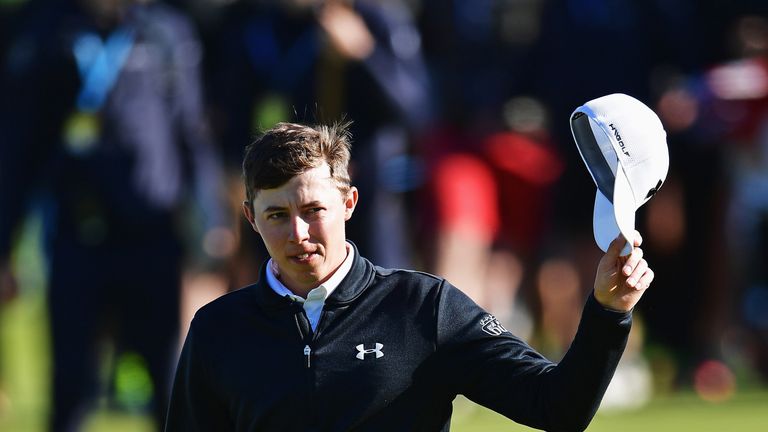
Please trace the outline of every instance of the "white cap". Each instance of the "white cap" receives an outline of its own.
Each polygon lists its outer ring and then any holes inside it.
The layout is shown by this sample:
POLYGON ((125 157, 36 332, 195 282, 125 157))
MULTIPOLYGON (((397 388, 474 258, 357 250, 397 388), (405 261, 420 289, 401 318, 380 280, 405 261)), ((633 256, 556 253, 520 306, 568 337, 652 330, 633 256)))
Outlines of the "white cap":
POLYGON ((617 93, 594 99, 576 109, 570 119, 571 130, 578 149, 585 164, 597 187, 593 220, 594 238, 604 252, 620 232, 629 240, 620 255, 631 253, 635 224, 635 211, 656 193, 666 179, 669 163, 666 134, 658 117, 651 109, 636 99, 624 94, 617 93))

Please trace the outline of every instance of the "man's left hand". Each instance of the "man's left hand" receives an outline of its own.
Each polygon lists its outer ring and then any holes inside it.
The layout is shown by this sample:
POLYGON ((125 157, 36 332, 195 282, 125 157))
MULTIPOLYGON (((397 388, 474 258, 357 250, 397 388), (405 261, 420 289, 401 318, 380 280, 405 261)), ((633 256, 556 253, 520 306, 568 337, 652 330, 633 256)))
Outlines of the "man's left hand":
POLYGON ((639 247, 642 242, 640 234, 636 230, 633 242, 633 249, 630 255, 623 257, 619 255, 626 241, 621 235, 612 241, 606 253, 602 258, 599 263, 595 280, 594 291, 595 298, 606 308, 624 312, 632 310, 651 283, 654 277, 654 272, 649 267, 647 262, 643 257, 643 250, 639 247))

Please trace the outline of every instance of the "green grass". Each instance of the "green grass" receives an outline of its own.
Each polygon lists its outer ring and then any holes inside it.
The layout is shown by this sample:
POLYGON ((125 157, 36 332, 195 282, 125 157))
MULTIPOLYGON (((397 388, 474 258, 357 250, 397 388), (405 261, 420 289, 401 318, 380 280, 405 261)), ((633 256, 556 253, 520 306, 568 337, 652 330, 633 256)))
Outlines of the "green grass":
MULTIPOLYGON (((43 296, 41 292, 25 293, 0 311, 0 394, 0 432, 44 432, 50 403, 49 396, 50 380, 48 339, 43 296)), ((106 409, 98 409, 85 421, 84 432, 150 432, 154 430, 150 420, 142 415, 110 411, 106 409)))
MULTIPOLYGON (((722 403, 712 403, 703 401, 691 393, 679 393, 665 397, 653 399, 646 407, 635 411, 613 412, 599 412, 587 430, 591 432, 684 432, 688 431, 705 432, 768 432, 768 392, 764 391, 738 392, 733 399, 722 403)), ((532 431, 533 429, 515 424, 504 417, 489 410, 475 405, 470 412, 465 412, 467 408, 457 408, 452 425, 452 432, 504 431, 532 431)))

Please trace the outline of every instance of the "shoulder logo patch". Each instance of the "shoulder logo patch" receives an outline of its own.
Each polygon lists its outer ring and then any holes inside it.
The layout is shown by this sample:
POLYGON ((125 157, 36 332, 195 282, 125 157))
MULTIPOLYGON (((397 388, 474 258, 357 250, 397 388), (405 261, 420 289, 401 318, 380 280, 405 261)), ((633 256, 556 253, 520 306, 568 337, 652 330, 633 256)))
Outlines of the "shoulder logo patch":
POLYGON ((495 316, 489 314, 481 319, 480 324, 483 331, 488 334, 492 336, 498 336, 504 333, 508 330, 499 322, 495 316))

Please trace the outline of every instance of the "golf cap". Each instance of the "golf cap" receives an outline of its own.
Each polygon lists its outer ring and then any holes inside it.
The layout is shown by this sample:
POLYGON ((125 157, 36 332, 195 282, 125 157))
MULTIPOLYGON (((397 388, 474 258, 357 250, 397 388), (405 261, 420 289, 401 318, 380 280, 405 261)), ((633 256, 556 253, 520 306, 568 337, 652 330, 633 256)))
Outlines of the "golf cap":
POLYGON ((635 227, 635 212, 659 190, 666 178, 669 162, 665 131, 657 115, 647 106, 633 97, 617 93, 594 99, 579 107, 572 114, 570 120, 571 131, 580 154, 597 187, 593 219, 593 231, 596 242, 603 251, 607 251, 609 244, 621 232, 628 241, 620 255, 631 253, 635 227))

